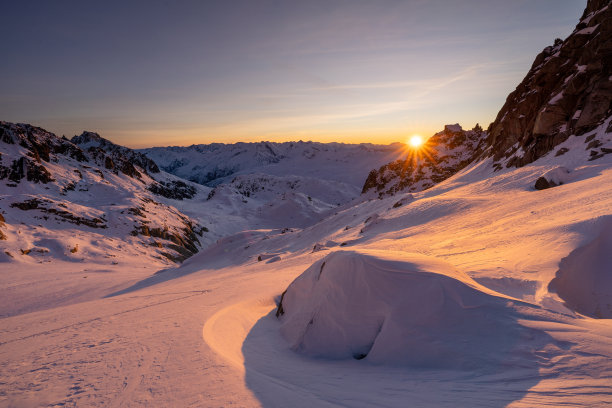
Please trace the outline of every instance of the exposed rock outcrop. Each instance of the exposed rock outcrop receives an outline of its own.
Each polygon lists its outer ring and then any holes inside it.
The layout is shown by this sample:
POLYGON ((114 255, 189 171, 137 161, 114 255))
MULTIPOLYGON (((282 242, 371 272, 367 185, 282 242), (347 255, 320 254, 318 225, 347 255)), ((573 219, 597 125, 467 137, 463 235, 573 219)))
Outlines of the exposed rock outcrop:
POLYGON ((11 204, 10 207, 17 208, 24 211, 35 210, 39 210, 40 212, 54 215, 56 220, 64 221, 78 225, 85 225, 92 228, 107 228, 105 221, 101 218, 96 217, 90 218, 80 216, 66 209, 58 208, 53 208, 59 206, 51 200, 45 199, 32 198, 22 202, 16 202, 11 204))
POLYGON ((605 0, 589 0, 585 12, 572 34, 563 41, 558 39, 538 55, 525 78, 509 96, 493 123, 489 127, 487 144, 492 147, 490 153, 497 163, 497 168, 508 167, 519 167, 532 162, 546 154, 573 134, 582 135, 601 125, 612 113, 612 21, 612 8, 605 0))
POLYGON ((148 188, 148 190, 157 195, 172 199, 178 200, 189 199, 193 198, 197 192, 196 188, 182 181, 178 180, 166 181, 168 182, 161 181, 157 183, 152 183, 148 188))

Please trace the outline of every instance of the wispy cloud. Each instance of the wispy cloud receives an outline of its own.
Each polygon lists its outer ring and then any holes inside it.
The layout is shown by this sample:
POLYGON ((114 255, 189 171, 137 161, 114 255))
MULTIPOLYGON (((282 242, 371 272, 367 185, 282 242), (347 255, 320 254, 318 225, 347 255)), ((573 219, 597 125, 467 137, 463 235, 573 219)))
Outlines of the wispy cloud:
POLYGON ((309 90, 366 90, 389 89, 414 88, 420 88, 429 90, 429 92, 441 89, 455 82, 470 78, 479 72, 492 69, 503 64, 498 62, 496 63, 488 63, 476 64, 468 66, 455 73, 446 76, 434 78, 398 81, 378 82, 343 84, 333 84, 327 80, 325 86, 315 87, 309 88, 309 90))

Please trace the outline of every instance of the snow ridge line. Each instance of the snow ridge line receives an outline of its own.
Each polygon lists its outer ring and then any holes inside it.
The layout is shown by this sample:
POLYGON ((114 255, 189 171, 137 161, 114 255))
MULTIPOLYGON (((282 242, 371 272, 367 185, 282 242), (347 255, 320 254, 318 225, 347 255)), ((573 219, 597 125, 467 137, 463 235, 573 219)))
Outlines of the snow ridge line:
POLYGON ((56 332, 70 328, 91 323, 95 321, 101 321, 104 319, 151 307, 169 303, 180 300, 205 294, 211 292, 211 290, 197 290, 195 291, 181 292, 184 293, 191 293, 193 294, 151 304, 122 311, 108 315, 94 318, 88 320, 67 325, 57 328, 36 333, 3 342, 0 342, 0 346, 16 342, 43 335, 47 335, 56 332))

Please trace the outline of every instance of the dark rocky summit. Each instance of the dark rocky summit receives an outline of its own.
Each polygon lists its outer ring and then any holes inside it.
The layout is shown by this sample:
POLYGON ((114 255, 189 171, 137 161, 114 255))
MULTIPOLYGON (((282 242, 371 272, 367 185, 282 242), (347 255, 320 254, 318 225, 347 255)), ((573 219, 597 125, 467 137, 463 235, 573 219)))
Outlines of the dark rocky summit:
POLYGON ((17 124, 0 121, 0 142, 24 149, 24 153, 8 161, 0 152, 0 180, 7 179, 17 184, 24 178, 31 182, 45 184, 55 180, 44 164, 56 160, 55 155, 63 155, 79 162, 89 161, 82 150, 65 139, 59 138, 53 134, 43 129, 26 124, 17 124))

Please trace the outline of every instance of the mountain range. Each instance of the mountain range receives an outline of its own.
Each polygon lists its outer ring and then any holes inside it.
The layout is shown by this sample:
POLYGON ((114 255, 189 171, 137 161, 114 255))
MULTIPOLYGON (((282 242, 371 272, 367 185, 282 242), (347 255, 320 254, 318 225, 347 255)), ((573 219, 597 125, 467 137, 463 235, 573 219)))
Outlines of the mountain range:
POLYGON ((612 406, 612 257, 612 7, 605 0, 590 0, 573 33, 543 50, 487 128, 449 124, 416 149, 407 146, 302 142, 217 144, 132 150, 88 131, 69 140, 29 124, 0 122, 0 362, 0 406, 394 406, 453 407, 612 406))

